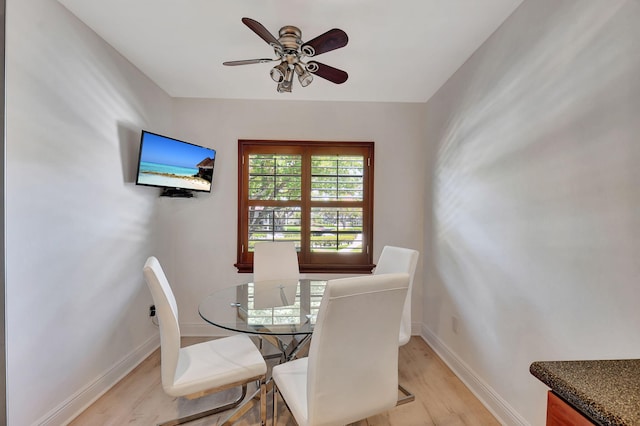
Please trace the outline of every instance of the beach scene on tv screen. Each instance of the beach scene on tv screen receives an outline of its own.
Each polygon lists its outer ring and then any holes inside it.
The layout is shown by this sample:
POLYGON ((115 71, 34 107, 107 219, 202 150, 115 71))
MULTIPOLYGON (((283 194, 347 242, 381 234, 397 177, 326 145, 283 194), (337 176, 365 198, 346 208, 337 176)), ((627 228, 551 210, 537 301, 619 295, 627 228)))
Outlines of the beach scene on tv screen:
POLYGON ((153 134, 146 133, 143 140, 138 175, 138 184, 179 188, 200 191, 210 191, 212 183, 215 158, 215 151, 211 149, 189 144, 153 134))

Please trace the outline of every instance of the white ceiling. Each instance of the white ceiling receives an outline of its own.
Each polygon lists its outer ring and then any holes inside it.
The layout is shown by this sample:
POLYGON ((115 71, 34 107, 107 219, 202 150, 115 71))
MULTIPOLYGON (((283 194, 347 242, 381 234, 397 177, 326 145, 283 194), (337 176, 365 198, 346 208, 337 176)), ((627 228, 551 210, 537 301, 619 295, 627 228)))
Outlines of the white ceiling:
POLYGON ((62 4, 173 97, 223 98, 232 99, 276 99, 393 102, 426 102, 515 9, 523 0, 204 0, 58 0, 62 4), (350 77, 345 83, 338 85, 318 77, 305 89, 294 79, 293 93, 277 93, 275 84, 268 75, 275 62, 231 67, 222 65, 223 61, 275 57, 272 48, 241 22, 241 17, 248 17, 260 22, 276 37, 281 26, 294 25, 301 29, 303 42, 334 28, 340 28, 349 35, 348 46, 318 56, 318 61, 346 71, 350 77))

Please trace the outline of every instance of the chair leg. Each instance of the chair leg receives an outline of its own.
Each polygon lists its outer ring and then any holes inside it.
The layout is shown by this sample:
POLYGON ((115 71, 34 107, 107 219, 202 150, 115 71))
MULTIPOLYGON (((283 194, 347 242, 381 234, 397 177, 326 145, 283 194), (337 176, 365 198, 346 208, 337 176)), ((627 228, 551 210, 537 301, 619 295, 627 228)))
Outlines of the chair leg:
POLYGON ((274 385, 272 395, 272 408, 273 412, 272 421, 272 426, 277 426, 278 407, 277 406, 277 395, 278 391, 277 390, 277 386, 274 385))
POLYGON ((266 426, 267 424, 267 387, 265 381, 263 380, 260 385, 260 389, 261 393, 260 398, 260 410, 261 424, 262 426, 266 426))
POLYGON ((251 395, 249 399, 226 419, 222 423, 218 423, 222 426, 231 426, 252 408, 256 402, 257 399, 260 404, 260 414, 262 425, 266 426, 266 386, 264 382, 261 382, 261 386, 251 395))
POLYGON ((168 421, 158 424, 158 426, 175 426, 220 413, 239 406, 244 399, 247 393, 247 383, 242 386, 242 391, 240 397, 230 403, 211 409, 198 413, 176 419, 168 421))
POLYGON ((396 406, 405 404, 411 402, 415 400, 415 395, 402 386, 402 385, 398 384, 398 388, 399 390, 404 396, 398 399, 396 406))
MULTIPOLYGON (((278 399, 277 395, 279 392, 277 387, 274 383, 273 390, 273 426, 277 426, 278 406, 278 399)), ((298 421, 295 418, 292 411, 284 397, 280 393, 280 398, 287 410, 290 415, 292 421, 295 426, 299 425, 298 421)))

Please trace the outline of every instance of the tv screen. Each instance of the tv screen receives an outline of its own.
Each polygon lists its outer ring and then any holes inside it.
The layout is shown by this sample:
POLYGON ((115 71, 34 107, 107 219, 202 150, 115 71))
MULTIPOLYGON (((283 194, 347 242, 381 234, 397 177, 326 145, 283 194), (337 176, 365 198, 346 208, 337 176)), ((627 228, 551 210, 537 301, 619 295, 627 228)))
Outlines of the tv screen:
POLYGON ((141 136, 140 151, 137 174, 136 184, 164 188, 171 191, 162 194, 165 195, 176 195, 180 192, 186 193, 190 191, 211 192, 216 150, 200 146, 143 130, 141 136))

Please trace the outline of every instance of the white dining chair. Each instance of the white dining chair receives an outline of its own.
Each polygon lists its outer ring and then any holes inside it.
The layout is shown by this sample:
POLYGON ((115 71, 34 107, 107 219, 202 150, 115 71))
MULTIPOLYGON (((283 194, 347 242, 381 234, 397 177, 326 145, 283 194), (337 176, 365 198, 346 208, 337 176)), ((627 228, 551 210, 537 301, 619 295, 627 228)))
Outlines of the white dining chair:
MULTIPOLYGON (((254 305, 256 309, 271 308, 288 304, 277 294, 271 291, 267 287, 280 286, 283 290, 283 299, 289 300, 294 297, 298 281, 300 277, 297 253, 295 243, 291 241, 263 241, 254 243, 253 268, 254 294, 254 305), (264 297, 266 295, 278 295, 276 299, 264 297)), ((265 355, 267 359, 285 355, 287 344, 282 339, 273 336, 264 335, 258 340, 262 350, 262 340, 266 340, 279 349, 279 354, 265 355)))
POLYGON ((398 331, 409 282, 409 273, 372 275, 330 280, 326 286, 319 310, 308 357, 275 366, 272 370, 274 385, 273 404, 274 424, 277 424, 279 394, 299 426, 329 425, 345 425, 389 410, 397 404, 398 374, 398 331))
POLYGON ((295 242, 257 242, 254 247, 254 267, 253 271, 254 289, 254 309, 260 309, 271 308, 280 306, 289 305, 291 300, 295 298, 296 288, 300 277, 297 253, 295 242), (273 291, 274 288, 282 291, 273 291))
POLYGON ((143 274, 152 295, 159 323, 161 359, 161 378, 164 391, 170 396, 194 399, 213 393, 237 387, 243 387, 239 398, 228 404, 199 413, 164 422, 162 426, 177 425, 222 412, 239 406, 245 398, 248 383, 259 382, 259 389, 253 397, 260 397, 260 413, 262 425, 266 424, 266 389, 265 385, 267 366, 259 350, 247 335, 236 335, 217 339, 180 348, 181 333, 179 324, 177 304, 169 283, 157 258, 151 255, 147 260, 143 268, 143 274))
MULTIPOLYGON (((409 287, 403 309, 402 320, 399 329, 399 346, 403 346, 409 342, 411 335, 411 299, 413 283, 419 254, 416 250, 406 248, 391 246, 384 246, 376 267, 373 274, 380 274, 404 272, 410 275, 409 287)), ((399 384, 399 389, 404 395, 400 400, 401 403, 406 403, 415 400, 415 396, 403 386, 399 384)))
POLYGON ((256 242, 254 246, 253 275, 254 283, 277 280, 292 281, 298 282, 299 277, 299 267, 297 253, 295 243, 290 241, 282 241, 272 242, 256 242))

